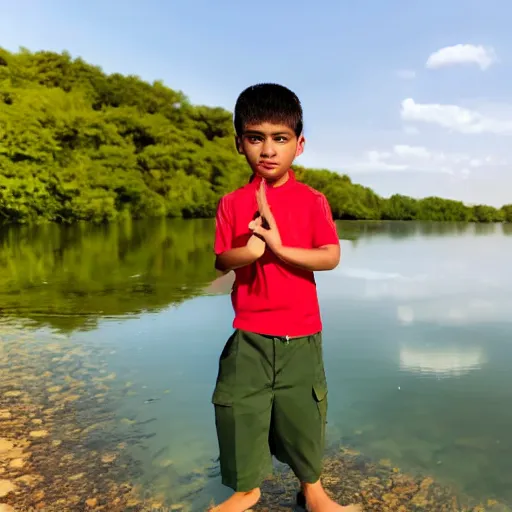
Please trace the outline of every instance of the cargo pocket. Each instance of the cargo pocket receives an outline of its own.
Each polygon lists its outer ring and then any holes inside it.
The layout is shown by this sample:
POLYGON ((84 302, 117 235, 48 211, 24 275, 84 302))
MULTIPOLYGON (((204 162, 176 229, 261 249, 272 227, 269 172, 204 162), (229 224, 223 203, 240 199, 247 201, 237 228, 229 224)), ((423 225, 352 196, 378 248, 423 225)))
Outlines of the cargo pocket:
POLYGON ((326 437, 327 417, 328 400, 327 396, 328 392, 325 380, 321 380, 313 385, 313 395, 317 407, 319 418, 319 422, 317 427, 319 447, 322 452, 325 448, 326 437))
POLYGON ((322 422, 325 423, 327 415, 327 393, 328 395, 327 387, 325 381, 321 380, 313 385, 313 392, 314 396, 320 415, 322 422))
POLYGON ((239 339, 239 333, 236 329, 235 332, 230 336, 225 345, 219 360, 218 373, 214 391, 212 397, 212 403, 221 406, 231 406, 233 403, 233 392, 236 387, 236 360, 238 351, 239 339))
POLYGON ((214 391, 212 398, 212 402, 214 405, 228 407, 232 406, 233 400, 232 394, 222 389, 219 389, 219 386, 217 385, 214 391))
POLYGON ((319 333, 311 337, 312 350, 313 350, 312 354, 315 367, 314 373, 315 372, 313 384, 313 395, 319 411, 322 423, 325 424, 327 415, 327 397, 328 391, 324 365, 323 358, 322 335, 319 333))

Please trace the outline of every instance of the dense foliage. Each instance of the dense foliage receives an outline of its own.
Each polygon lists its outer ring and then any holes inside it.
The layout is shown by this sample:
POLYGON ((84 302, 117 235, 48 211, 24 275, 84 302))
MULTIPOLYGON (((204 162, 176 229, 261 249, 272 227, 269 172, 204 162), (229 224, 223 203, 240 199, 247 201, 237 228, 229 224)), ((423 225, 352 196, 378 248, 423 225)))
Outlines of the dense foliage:
MULTIPOLYGON (((247 181, 249 173, 244 161, 234 150, 231 113, 223 109, 192 105, 182 92, 172 90, 158 81, 150 84, 134 76, 108 75, 98 68, 64 53, 22 51, 13 54, 0 48, 0 221, 21 223, 39 221, 73 222, 78 220, 107 221, 120 217, 212 217, 220 196, 247 181)), ((467 221, 512 221, 512 204, 499 209, 483 205, 469 207, 460 202, 431 197, 422 200, 396 195, 388 199, 381 198, 370 189, 353 183, 348 177, 324 170, 312 170, 296 167, 298 178, 326 193, 337 219, 411 219, 467 221)))

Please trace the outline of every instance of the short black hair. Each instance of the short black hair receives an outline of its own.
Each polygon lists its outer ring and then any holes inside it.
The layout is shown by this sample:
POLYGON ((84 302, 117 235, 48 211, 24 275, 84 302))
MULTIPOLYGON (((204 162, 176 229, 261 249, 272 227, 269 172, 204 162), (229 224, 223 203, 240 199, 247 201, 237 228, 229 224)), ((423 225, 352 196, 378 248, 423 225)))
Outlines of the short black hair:
POLYGON ((294 131, 297 137, 302 133, 303 127, 303 113, 300 101, 296 94, 287 88, 281 85, 272 83, 261 83, 246 88, 239 96, 235 105, 234 118, 234 124, 236 133, 240 136, 247 124, 256 123, 270 122, 278 124, 284 124, 294 131))

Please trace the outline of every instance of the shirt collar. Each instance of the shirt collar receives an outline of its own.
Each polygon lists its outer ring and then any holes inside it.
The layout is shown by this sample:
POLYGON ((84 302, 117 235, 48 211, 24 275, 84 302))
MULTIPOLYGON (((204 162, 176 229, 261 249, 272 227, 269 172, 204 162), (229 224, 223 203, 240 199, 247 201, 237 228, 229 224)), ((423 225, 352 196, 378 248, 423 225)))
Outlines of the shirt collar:
MULTIPOLYGON (((281 190, 287 188, 295 182, 296 182, 296 177, 294 172, 291 168, 288 171, 288 180, 282 185, 278 187, 270 187, 267 189, 273 192, 281 190)), ((250 184, 255 188, 259 187, 263 178, 259 175, 255 175, 250 184)))

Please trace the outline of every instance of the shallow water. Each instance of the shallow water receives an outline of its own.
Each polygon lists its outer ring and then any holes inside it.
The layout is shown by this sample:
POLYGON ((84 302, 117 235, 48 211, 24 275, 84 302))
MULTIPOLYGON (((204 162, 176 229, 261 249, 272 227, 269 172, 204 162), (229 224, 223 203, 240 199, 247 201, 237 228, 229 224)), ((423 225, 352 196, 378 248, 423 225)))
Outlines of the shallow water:
MULTIPOLYGON (((512 247, 512 227, 497 225, 338 222, 343 254, 341 265, 336 270, 316 276, 323 315, 326 369, 329 386, 329 442, 351 446, 376 459, 385 459, 406 471, 427 473, 478 499, 493 498, 512 505, 512 372, 512 274, 509 270, 512 247)), ((205 295, 206 286, 215 278, 211 248, 214 222, 202 221, 149 221, 94 228, 90 226, 73 227, 11 228, 0 233, 0 310, 4 315, 32 319, 39 328, 57 329, 83 348, 102 346, 109 372, 116 372, 117 388, 129 387, 117 413, 128 436, 132 423, 151 436, 132 448, 133 455, 143 463, 142 485, 164 493, 170 502, 191 501, 193 510, 201 510, 212 498, 220 499, 227 493, 219 484, 213 412, 210 402, 220 351, 231 330, 232 313, 228 295, 205 295)))

